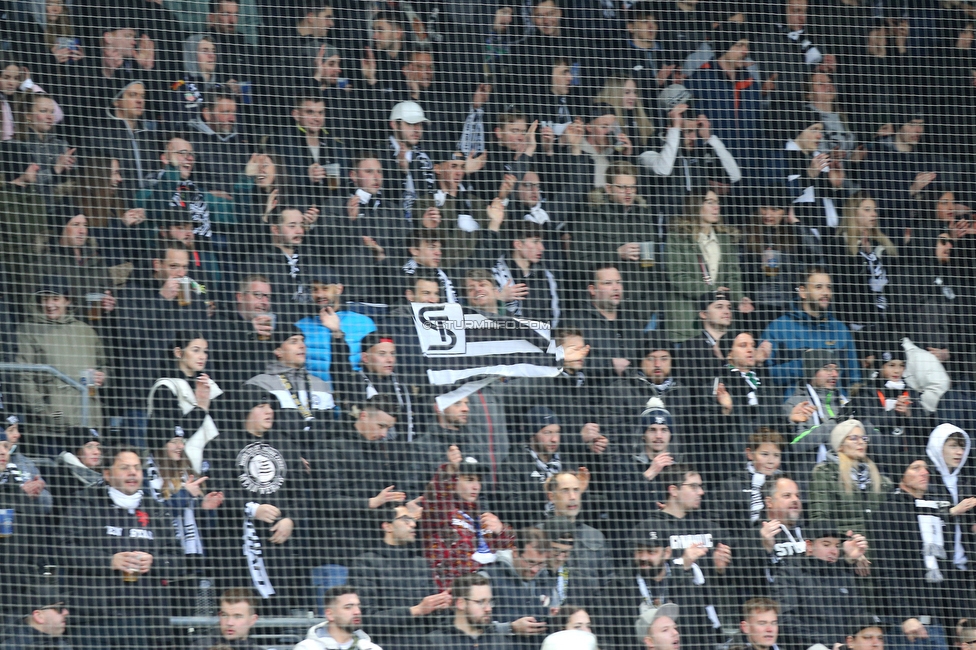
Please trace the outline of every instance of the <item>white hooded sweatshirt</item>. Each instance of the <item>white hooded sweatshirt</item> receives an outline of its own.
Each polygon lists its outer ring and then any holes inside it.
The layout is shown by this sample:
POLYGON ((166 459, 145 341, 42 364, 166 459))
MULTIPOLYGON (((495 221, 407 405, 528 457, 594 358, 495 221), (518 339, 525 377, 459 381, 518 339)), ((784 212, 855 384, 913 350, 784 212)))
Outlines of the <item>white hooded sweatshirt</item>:
POLYGON ((382 650, 382 648, 371 641, 370 637, 361 630, 354 631, 352 644, 342 646, 331 636, 328 630, 328 622, 324 622, 309 628, 306 639, 295 645, 294 650, 341 650, 345 649, 366 650, 382 650))
MULTIPOLYGON (((933 465, 938 471, 944 484, 951 495, 953 505, 959 504, 960 499, 970 495, 960 495, 959 486, 959 477, 968 459, 971 449, 971 440, 967 433, 959 427, 949 423, 943 423, 935 428, 931 433, 926 449, 927 454, 933 465), (954 470, 950 471, 944 459, 943 450, 946 441, 954 432, 962 435, 964 439, 964 452, 959 464, 954 470)), ((953 564, 962 571, 966 568, 967 560, 962 542, 962 524, 957 522, 954 526, 954 532, 953 539, 954 543, 953 564)))

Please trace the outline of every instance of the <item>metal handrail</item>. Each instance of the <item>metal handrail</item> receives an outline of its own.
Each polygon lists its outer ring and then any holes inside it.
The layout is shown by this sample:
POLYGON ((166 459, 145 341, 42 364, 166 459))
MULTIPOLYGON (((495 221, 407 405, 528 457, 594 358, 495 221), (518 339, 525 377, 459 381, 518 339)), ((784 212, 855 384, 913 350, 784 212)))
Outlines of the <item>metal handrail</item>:
POLYGON ((84 382, 72 378, 53 366, 42 364, 0 363, 0 371, 4 370, 26 372, 41 372, 49 374, 55 377, 76 390, 81 394, 81 426, 85 427, 89 427, 89 396, 88 387, 84 382))
MULTIPOLYGON (((254 627, 306 628, 319 623, 323 622, 323 618, 307 616, 305 617, 259 617, 254 627)), ((215 616, 204 617, 194 616, 174 617, 169 618, 171 627, 196 628, 216 628, 219 624, 219 618, 215 616)))

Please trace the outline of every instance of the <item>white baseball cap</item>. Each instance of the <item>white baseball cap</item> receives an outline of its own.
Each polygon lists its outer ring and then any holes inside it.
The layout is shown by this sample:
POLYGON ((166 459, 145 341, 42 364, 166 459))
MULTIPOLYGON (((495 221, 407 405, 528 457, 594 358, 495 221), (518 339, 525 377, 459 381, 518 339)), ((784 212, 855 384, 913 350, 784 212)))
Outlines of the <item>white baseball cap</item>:
POLYGON ((414 124, 428 121, 421 106, 417 103, 412 101, 405 101, 395 105, 392 110, 389 119, 391 121, 396 121, 401 120, 409 124, 414 124))

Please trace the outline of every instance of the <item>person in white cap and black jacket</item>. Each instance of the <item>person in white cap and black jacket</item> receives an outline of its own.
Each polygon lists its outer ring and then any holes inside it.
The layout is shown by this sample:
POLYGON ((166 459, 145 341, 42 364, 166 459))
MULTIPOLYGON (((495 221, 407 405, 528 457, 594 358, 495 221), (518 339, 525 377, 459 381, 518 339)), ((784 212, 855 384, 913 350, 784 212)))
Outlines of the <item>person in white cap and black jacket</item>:
POLYGON ((673 417, 659 398, 651 398, 641 413, 639 423, 627 432, 627 439, 632 444, 624 444, 615 459, 613 476, 616 482, 616 495, 627 495, 627 499, 616 503, 613 509, 617 519, 636 524, 657 509, 657 503, 664 503, 667 499, 667 488, 659 478, 664 469, 686 460, 682 447, 675 439, 677 433, 673 417))
MULTIPOLYGON (((948 577, 952 568, 952 528, 945 522, 949 504, 929 492, 930 470, 923 452, 903 456, 904 471, 898 487, 886 501, 873 509, 869 519, 869 539, 873 548, 871 573, 879 594, 884 596, 877 600, 893 623, 886 641, 887 650, 906 650, 912 648, 947 648, 946 627, 954 621, 948 617, 953 597, 952 584, 948 577)), ((971 580, 965 588, 973 589, 971 580)))
POLYGON ((437 189, 433 167, 433 163, 428 155, 420 149, 420 142, 424 134, 424 123, 429 122, 420 104, 412 101, 401 101, 394 106, 389 116, 390 131, 388 155, 386 159, 387 169, 394 183, 400 186, 400 190, 391 190, 391 194, 400 199, 403 210, 403 218, 408 221, 412 220, 414 203, 419 196, 432 193, 437 189))

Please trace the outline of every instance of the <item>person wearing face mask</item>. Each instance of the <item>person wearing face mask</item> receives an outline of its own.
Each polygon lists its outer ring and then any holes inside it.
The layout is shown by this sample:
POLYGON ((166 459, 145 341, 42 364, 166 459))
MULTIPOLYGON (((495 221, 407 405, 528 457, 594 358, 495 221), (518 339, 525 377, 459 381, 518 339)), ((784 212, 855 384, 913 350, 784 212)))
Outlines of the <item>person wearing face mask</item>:
POLYGON ((960 595, 954 603, 955 619, 963 616, 973 607, 973 595, 967 586, 972 577, 970 562, 975 558, 973 544, 974 540, 972 526, 976 520, 976 492, 969 470, 966 466, 972 446, 968 433, 953 424, 945 423, 936 427, 931 433, 926 448, 926 453, 934 469, 930 483, 930 491, 941 500, 951 503, 949 507, 946 534, 952 540, 945 546, 951 557, 953 568, 947 575, 951 589, 960 595))

